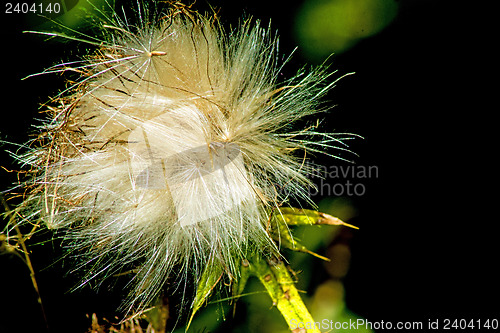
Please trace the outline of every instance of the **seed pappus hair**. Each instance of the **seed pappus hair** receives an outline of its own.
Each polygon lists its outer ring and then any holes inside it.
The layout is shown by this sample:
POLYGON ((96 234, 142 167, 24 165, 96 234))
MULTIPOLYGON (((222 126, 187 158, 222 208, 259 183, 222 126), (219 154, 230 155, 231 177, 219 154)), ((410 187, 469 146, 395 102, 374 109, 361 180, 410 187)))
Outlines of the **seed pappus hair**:
POLYGON ((156 9, 139 8, 137 26, 116 15, 101 24, 103 39, 81 34, 74 38, 94 45, 97 49, 80 61, 60 64, 43 72, 78 72, 80 78, 54 99, 46 111, 48 117, 40 127, 42 133, 18 159, 36 175, 25 183, 28 189, 20 214, 28 220, 38 215, 49 228, 63 230, 68 249, 85 254, 77 268, 86 274, 83 283, 120 273, 127 265, 133 264, 135 268, 130 295, 123 305, 127 309, 147 307, 170 279, 196 279, 209 262, 225 272, 232 279, 238 279, 235 264, 249 252, 277 255, 278 247, 267 233, 270 211, 294 198, 308 201, 309 167, 304 163, 306 152, 322 152, 328 148, 346 149, 339 136, 317 132, 314 125, 298 130, 293 127, 303 118, 325 110, 319 101, 334 85, 324 67, 300 71, 292 79, 279 83, 278 40, 258 22, 247 20, 230 32, 225 31, 214 16, 199 14, 180 4, 170 4, 166 11, 156 13, 156 9))

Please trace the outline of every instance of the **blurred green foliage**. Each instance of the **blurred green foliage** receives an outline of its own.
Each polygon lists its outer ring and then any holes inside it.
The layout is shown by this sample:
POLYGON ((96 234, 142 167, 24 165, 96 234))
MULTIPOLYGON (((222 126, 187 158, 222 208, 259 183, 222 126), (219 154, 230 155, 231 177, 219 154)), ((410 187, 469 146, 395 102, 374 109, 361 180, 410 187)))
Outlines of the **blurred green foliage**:
POLYGON ((21 17, 26 20, 25 25, 31 29, 38 31, 43 31, 47 32, 56 30, 73 31, 78 31, 82 32, 82 29, 92 27, 94 22, 110 17, 115 7, 115 0, 36 0, 26 8, 29 10, 21 17))
POLYGON ((333 53, 338 54, 347 50, 364 38, 377 34, 393 20, 397 14, 398 6, 394 0, 306 0, 298 12, 295 27, 295 35, 301 50, 306 56, 312 59, 323 59, 333 53))

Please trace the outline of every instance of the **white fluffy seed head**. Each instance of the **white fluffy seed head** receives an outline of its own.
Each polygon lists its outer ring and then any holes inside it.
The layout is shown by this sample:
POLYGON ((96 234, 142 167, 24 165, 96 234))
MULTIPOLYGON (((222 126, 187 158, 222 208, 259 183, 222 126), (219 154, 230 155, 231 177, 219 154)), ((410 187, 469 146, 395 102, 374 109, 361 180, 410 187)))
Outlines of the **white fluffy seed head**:
MULTIPOLYGON (((133 291, 125 306, 143 307, 149 304, 172 274, 184 278, 193 273, 196 278, 208 262, 237 279, 235 263, 252 250, 272 255, 277 249, 267 232, 270 210, 287 202, 290 197, 307 199, 308 171, 304 166, 304 151, 319 151, 339 140, 329 135, 318 135, 314 126, 293 131, 294 122, 318 111, 319 99, 333 84, 324 84, 328 75, 321 69, 301 73, 278 86, 277 41, 257 23, 244 22, 237 30, 226 33, 213 17, 200 15, 181 7, 173 7, 153 22, 142 22, 138 28, 120 20, 102 25, 106 38, 98 46, 97 51, 70 70, 82 73, 80 80, 58 99, 34 148, 20 158, 37 173, 29 182, 31 191, 23 206, 25 216, 39 215, 49 228, 65 228, 70 247, 87 255, 80 268, 86 272, 86 279, 111 276, 132 262, 136 268, 133 291)), ((68 64, 50 68, 48 72, 68 70, 68 64)))

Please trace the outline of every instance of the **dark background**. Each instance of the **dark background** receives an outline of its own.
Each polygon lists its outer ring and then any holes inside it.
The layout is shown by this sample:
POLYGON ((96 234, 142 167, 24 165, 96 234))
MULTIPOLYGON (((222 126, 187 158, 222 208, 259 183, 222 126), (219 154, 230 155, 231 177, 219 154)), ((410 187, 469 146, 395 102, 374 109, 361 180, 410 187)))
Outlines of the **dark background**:
MULTIPOLYGON (((498 84, 488 63, 491 52, 487 46, 495 44, 497 38, 487 37, 495 30, 487 14, 490 10, 475 2, 422 1, 399 1, 398 15, 389 27, 375 36, 363 40, 351 49, 332 58, 332 69, 338 69, 340 74, 355 71, 356 75, 342 79, 329 97, 337 106, 329 114, 326 122, 339 131, 357 133, 365 138, 352 143, 350 148, 360 156, 354 159, 358 165, 378 165, 379 177, 368 182, 366 195, 350 198, 359 214, 349 222, 360 227, 351 240, 351 269, 344 280, 347 308, 370 321, 426 321, 433 318, 470 319, 499 318, 498 217, 493 214, 498 196, 495 180, 498 162, 492 160, 497 151, 494 124, 499 122, 486 117, 498 109, 497 104, 488 104, 488 98, 498 84)), ((5 15, 2 8, 1 35, 3 46, 1 54, 3 79, 0 133, 2 141, 25 142, 39 104, 61 89, 62 78, 57 75, 47 75, 21 81, 22 77, 39 71, 63 60, 74 59, 84 47, 73 43, 44 42, 40 36, 21 34, 23 30, 32 28, 21 16, 5 15)), ((4 295, 0 315, 24 327, 32 320, 33 332, 43 332, 28 273, 13 255, 0 256, 2 281, 0 287, 4 295)), ((218 9, 223 22, 235 24, 243 13, 271 22, 279 34, 281 54, 289 54, 297 44, 292 34, 293 18, 301 1, 210 1, 218 9)), ((69 286, 42 270, 39 283, 44 301, 57 307, 58 311, 47 316, 58 317, 57 331, 87 323, 65 307, 64 302, 70 302, 84 311, 93 299, 80 294, 64 295, 69 286)), ((286 68, 292 73, 310 60, 302 56, 299 50, 286 68)), ((1 171, 2 190, 8 188, 15 179, 15 175, 1 171)), ((12 160, 2 151, 1 164, 8 168, 12 167, 12 160)), ((38 257, 34 252, 33 262, 47 262, 46 251, 38 257)), ((200 0, 194 7, 201 10, 209 7, 200 0)), ((339 163, 326 159, 324 163, 339 163)))

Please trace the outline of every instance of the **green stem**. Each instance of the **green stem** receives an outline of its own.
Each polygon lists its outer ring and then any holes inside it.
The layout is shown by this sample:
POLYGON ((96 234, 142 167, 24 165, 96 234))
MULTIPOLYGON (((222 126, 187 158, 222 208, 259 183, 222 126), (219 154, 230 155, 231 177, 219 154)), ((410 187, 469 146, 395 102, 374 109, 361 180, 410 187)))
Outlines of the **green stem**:
POLYGON ((250 263, 250 268, 255 276, 257 276, 266 289, 273 302, 282 315, 291 331, 293 332, 322 333, 319 329, 302 329, 295 327, 298 322, 306 323, 305 322, 313 323, 314 321, 306 306, 303 302, 292 278, 286 266, 281 261, 276 264, 270 263, 256 256, 250 263))

